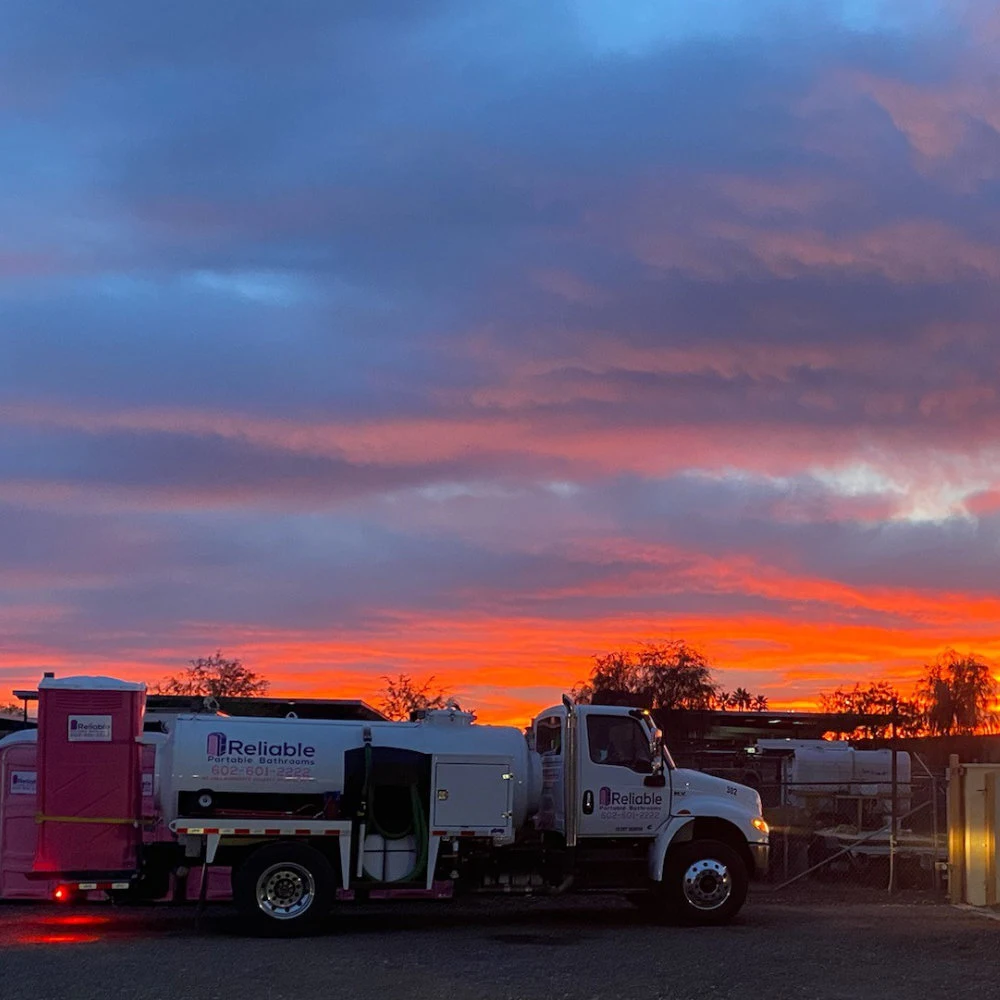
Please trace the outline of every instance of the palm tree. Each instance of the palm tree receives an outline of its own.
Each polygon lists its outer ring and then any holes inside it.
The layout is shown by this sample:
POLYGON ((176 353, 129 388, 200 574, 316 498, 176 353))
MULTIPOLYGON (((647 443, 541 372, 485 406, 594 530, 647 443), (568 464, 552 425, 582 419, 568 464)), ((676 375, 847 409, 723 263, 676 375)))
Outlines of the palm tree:
POLYGON ((739 687, 731 694, 731 703, 733 707, 740 711, 750 711, 754 701, 754 696, 745 688, 739 687))

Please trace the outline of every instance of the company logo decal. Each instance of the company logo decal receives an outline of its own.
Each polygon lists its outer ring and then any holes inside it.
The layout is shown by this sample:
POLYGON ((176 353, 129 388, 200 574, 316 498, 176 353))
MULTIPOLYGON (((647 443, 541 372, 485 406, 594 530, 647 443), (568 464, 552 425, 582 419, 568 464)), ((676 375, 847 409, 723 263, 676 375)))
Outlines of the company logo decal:
POLYGON ((616 791, 604 785, 599 792, 599 809, 604 810, 609 809, 642 810, 657 808, 662 805, 663 797, 659 792, 630 790, 625 792, 616 791))
POLYGON ((271 742, 265 737, 250 739, 234 738, 219 730, 207 734, 205 748, 213 777, 240 781, 313 779, 316 762, 316 746, 299 741, 293 742, 285 740, 271 742))
POLYGON ((206 752, 209 757, 259 757, 263 763, 266 757, 283 758, 313 758, 316 751, 315 747, 301 742, 292 743, 287 741, 270 743, 265 740, 251 741, 230 738, 220 731, 208 734, 206 742, 206 752))
POLYGON ((69 742, 112 742, 112 715, 73 715, 68 717, 68 732, 67 737, 69 742))
POLYGON ((604 785, 599 789, 597 814, 600 820, 614 824, 613 828, 616 833, 641 833, 653 830, 662 819, 664 796, 660 792, 643 788, 620 791, 604 785))
POLYGON ((10 794, 35 795, 37 791, 37 775, 35 771, 11 771, 10 794))

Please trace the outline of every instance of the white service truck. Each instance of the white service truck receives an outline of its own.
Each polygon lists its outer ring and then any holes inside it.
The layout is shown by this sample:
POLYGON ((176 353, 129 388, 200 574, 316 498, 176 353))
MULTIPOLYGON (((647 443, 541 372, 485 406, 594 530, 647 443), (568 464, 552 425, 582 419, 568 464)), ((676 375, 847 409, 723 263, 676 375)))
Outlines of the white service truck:
POLYGON ((234 901, 246 919, 263 928, 295 930, 350 899, 446 897, 462 893, 549 894, 572 892, 620 893, 658 917, 707 924, 728 922, 744 904, 749 880, 767 870, 768 834, 758 793, 749 787, 675 766, 648 711, 620 707, 573 704, 567 698, 535 718, 526 734, 515 728, 475 724, 473 716, 456 709, 431 710, 409 723, 188 716, 175 719, 167 736, 158 736, 154 788, 162 823, 171 835, 143 845, 139 887, 183 865, 224 865, 232 868, 234 901))

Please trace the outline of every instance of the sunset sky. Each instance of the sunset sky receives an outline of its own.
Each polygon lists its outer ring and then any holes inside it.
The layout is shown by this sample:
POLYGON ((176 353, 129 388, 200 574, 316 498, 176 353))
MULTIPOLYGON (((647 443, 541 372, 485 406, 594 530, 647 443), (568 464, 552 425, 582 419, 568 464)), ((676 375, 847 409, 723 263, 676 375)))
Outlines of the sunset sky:
POLYGON ((819 691, 856 679, 889 678, 905 686, 945 646, 1000 656, 1000 20, 994 0, 356 0, 178 0, 155 8, 128 0, 0 0, 0 703, 50 670, 156 680, 219 648, 267 675, 276 694, 375 698, 383 674, 434 675, 487 721, 524 720, 587 674, 592 654, 643 640, 683 637, 709 653, 726 687, 747 686, 782 706, 806 707, 819 691))

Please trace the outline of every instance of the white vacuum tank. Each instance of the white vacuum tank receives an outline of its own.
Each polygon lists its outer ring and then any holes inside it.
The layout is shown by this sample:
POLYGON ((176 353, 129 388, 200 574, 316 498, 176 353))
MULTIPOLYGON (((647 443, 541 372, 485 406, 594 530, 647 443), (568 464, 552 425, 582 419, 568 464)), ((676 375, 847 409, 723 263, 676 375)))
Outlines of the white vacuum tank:
POLYGON ((203 716, 179 716, 158 751, 155 782, 157 802, 167 822, 179 817, 178 798, 182 793, 237 794, 244 800, 255 795, 304 796, 343 793, 345 784, 345 752, 365 747, 365 732, 370 732, 371 746, 401 749, 429 755, 491 755, 509 757, 513 762, 513 823, 516 828, 537 810, 541 789, 541 767, 537 755, 529 749, 523 733, 517 728, 472 724, 471 714, 444 709, 431 711, 421 721, 404 723, 203 716))

